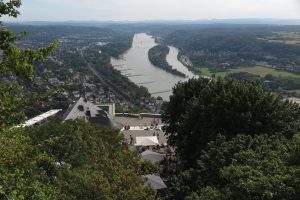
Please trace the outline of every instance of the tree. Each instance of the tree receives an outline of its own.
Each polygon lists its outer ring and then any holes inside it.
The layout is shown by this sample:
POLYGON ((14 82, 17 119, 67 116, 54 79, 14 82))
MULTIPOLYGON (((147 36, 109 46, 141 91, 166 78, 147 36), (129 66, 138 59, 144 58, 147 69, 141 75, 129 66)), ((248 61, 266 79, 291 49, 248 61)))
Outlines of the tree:
MULTIPOLYGON (((15 36, 14 33, 5 27, 0 20, 0 52, 1 50, 0 74, 5 75, 12 74, 18 77, 29 79, 33 79, 33 67, 35 62, 44 60, 46 56, 53 52, 56 48, 57 44, 55 43, 50 44, 48 47, 42 48, 36 50, 30 49, 21 49, 16 46, 16 42, 26 35, 26 33, 21 33, 15 36)), ((20 93, 17 93, 16 89, 17 87, 17 83, 13 84, 8 84, 2 83, 0 87, 0 111, 1 115, 0 122, 0 128, 8 126, 20 121, 21 120, 17 120, 22 116, 20 112, 20 106, 17 105, 22 102, 20 93)), ((7 15, 11 17, 16 17, 20 14, 17 9, 21 6, 21 0, 12 0, 8 1, 2 0, 0 2, 0 17, 7 15)))
POLYGON ((177 147, 177 151, 186 169, 195 165, 198 158, 208 142, 214 140, 219 133, 229 139, 234 137, 238 134, 254 135, 257 134, 272 134, 280 132, 289 138, 300 129, 299 125, 300 115, 299 105, 290 102, 277 95, 266 91, 258 82, 250 81, 244 81, 224 80, 220 78, 214 81, 208 79, 200 78, 198 79, 192 79, 187 82, 177 84, 173 90, 173 94, 170 98, 170 102, 166 103, 163 107, 163 121, 167 124, 166 129, 170 144, 177 147))
POLYGON ((279 199, 294 200, 298 199, 300 194, 300 176, 299 147, 300 145, 299 134, 295 135, 292 139, 287 139, 282 134, 270 135, 265 134, 263 135, 249 136, 239 135, 227 142, 226 137, 219 135, 215 141, 210 142, 202 152, 195 168, 184 171, 173 180, 171 189, 175 199, 214 199, 218 200, 233 199, 241 199, 245 200, 256 199, 260 199, 264 200, 271 199, 275 200, 279 199))
POLYGON ((41 151, 54 158, 57 163, 51 163, 45 162, 43 166, 48 175, 52 177, 54 181, 53 186, 59 188, 60 193, 56 199, 105 199, 155 199, 154 191, 147 186, 142 178, 142 173, 139 166, 141 165, 139 157, 136 153, 125 148, 122 144, 122 136, 118 132, 106 127, 102 127, 90 124, 83 121, 69 121, 62 123, 56 122, 32 129, 27 130, 27 135, 32 139, 34 146, 39 146, 41 151))
POLYGON ((0 181, 0 199, 6 200, 11 199, 54 199, 58 194, 58 189, 51 184, 51 177, 47 176, 44 169, 40 168, 40 164, 46 161, 55 163, 52 157, 39 150, 38 146, 32 145, 30 138, 25 136, 24 130, 18 129, 12 129, 10 130, 2 131, 0 135, 0 150, 1 154, 0 159, 0 172, 1 176, 0 181))
MULTIPOLYGON (((122 135, 109 128, 96 126, 80 121, 72 121, 66 122, 56 121, 40 127, 20 128, 11 128, 10 126, 16 123, 22 115, 20 111, 22 95, 16 90, 17 82, 13 85, 4 83, 0 85, 0 151, 1 155, 0 162, 0 199, 108 199, 155 199, 155 193, 145 182, 142 177, 141 165, 139 157, 135 152, 130 151, 122 145, 122 135)), ((56 44, 51 44, 47 47, 35 50, 31 49, 21 49, 16 47, 16 43, 26 34, 15 35, 1 24, 0 33, 0 49, 1 53, 0 76, 12 75, 17 78, 33 80, 33 67, 36 61, 43 61, 47 55, 55 50, 56 44)), ((17 10, 21 4, 21 0, 12 0, 8 1, 0 0, 0 16, 6 15, 16 17, 20 14, 17 10)))
POLYGON ((142 177, 144 171, 140 167, 142 163, 137 153, 128 149, 122 145, 122 137, 120 133, 108 127, 103 127, 86 123, 80 120, 63 122, 58 120, 41 126, 23 129, 12 129, 0 135, 0 149, 1 153, 0 164, 0 199, 77 199, 86 200, 101 199, 105 200, 116 199, 126 199, 124 200, 141 199, 146 200, 155 199, 155 193, 145 182, 142 177))

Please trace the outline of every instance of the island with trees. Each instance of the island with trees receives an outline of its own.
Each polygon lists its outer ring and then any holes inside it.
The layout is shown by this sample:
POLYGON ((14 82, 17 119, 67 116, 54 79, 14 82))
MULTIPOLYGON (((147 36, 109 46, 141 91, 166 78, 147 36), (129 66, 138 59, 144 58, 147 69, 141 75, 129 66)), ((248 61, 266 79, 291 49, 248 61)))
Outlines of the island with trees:
POLYGON ((186 77, 186 75, 176 69, 173 69, 171 65, 170 66, 166 60, 166 58, 169 52, 169 47, 165 45, 157 45, 155 46, 149 50, 148 55, 148 57, 151 63, 155 66, 164 70, 177 76, 184 77, 186 77))

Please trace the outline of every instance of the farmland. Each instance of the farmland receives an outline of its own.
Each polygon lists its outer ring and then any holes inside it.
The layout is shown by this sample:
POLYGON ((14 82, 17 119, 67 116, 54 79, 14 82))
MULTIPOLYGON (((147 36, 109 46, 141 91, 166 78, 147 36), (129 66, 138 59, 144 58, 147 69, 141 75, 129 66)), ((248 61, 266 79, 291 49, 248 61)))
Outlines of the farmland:
POLYGON ((244 67, 232 69, 228 70, 230 71, 223 72, 219 72, 213 73, 207 68, 201 68, 201 73, 204 75, 209 76, 213 76, 214 73, 217 77, 219 76, 224 77, 230 74, 235 73, 245 72, 263 77, 264 77, 269 74, 276 77, 298 78, 300 78, 300 75, 284 71, 274 69, 265 67, 257 66, 255 67, 244 67))

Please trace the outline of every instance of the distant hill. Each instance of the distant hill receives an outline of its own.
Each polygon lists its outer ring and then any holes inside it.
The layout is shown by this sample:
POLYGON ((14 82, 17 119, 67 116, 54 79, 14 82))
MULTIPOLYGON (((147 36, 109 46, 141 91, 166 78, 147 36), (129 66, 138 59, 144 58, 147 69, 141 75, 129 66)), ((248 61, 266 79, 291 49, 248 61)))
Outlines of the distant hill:
POLYGON ((85 26, 95 26, 99 27, 108 25, 125 24, 180 24, 252 24, 285 25, 300 25, 300 19, 266 19, 248 18, 245 18, 241 19, 222 19, 200 20, 157 20, 135 21, 63 21, 59 22, 55 21, 38 21, 16 22, 10 22, 7 24, 35 25, 62 25, 85 26))

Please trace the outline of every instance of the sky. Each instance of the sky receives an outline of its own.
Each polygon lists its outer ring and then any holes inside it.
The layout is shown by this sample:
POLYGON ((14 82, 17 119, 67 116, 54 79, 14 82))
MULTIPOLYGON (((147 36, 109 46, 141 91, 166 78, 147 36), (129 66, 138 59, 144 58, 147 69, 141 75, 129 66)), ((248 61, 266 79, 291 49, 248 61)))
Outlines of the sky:
MULTIPOLYGON (((195 20, 218 19, 254 18, 298 19, 300 19, 300 0, 22 0, 22 6, 20 10, 21 14, 16 21, 82 21, 88 20, 105 21, 109 20, 120 21, 165 20, 195 20)), ((4 18, 5 20, 14 21, 12 18, 4 18)))

